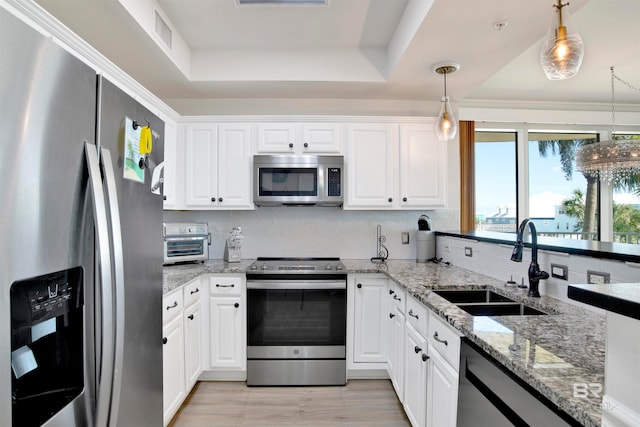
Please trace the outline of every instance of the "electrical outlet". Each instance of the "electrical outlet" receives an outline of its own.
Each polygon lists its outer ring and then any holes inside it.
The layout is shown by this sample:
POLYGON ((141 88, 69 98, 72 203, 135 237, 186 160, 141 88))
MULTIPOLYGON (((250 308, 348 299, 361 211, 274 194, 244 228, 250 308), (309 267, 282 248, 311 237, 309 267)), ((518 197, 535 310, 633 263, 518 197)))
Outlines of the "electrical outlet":
POLYGON ((610 283, 610 273, 606 272, 602 272, 590 270, 587 270, 587 283, 592 284, 601 284, 610 283))
POLYGON ((408 245, 410 237, 409 236, 409 232, 402 232, 401 235, 401 243, 404 245, 408 245))
POLYGON ((474 256, 473 255, 472 247, 466 247, 464 248, 465 254, 465 256, 470 257, 474 256))
POLYGON ((450 252, 450 244, 449 242, 445 242, 444 247, 444 251, 446 252, 450 252))
POLYGON ((551 276, 562 280, 568 280, 568 267, 564 265, 556 264, 551 263, 551 276))

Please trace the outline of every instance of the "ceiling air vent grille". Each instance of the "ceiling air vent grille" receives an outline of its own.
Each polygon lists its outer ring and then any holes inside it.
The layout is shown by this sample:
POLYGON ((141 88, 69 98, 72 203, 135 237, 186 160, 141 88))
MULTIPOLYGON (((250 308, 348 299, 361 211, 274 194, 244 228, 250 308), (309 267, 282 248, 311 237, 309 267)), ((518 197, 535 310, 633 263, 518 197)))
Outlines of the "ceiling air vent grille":
POLYGON ((159 12, 155 11, 155 31, 156 33, 166 46, 170 49, 172 48, 172 31, 168 25, 158 13, 159 12))

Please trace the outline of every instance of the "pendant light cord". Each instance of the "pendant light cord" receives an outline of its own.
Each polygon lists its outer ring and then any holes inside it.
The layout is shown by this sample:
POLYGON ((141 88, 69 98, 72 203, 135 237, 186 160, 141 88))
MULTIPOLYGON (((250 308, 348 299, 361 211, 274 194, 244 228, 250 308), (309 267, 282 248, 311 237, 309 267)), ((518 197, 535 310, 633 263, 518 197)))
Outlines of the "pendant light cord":
POLYGON ((613 139, 613 133, 614 135, 616 130, 615 125, 615 92, 614 85, 615 79, 622 83, 629 88, 636 91, 640 91, 640 88, 635 87, 628 82, 615 75, 614 67, 612 66, 610 67, 611 75, 611 93, 612 115, 612 121, 613 127, 612 132, 611 139, 613 139))

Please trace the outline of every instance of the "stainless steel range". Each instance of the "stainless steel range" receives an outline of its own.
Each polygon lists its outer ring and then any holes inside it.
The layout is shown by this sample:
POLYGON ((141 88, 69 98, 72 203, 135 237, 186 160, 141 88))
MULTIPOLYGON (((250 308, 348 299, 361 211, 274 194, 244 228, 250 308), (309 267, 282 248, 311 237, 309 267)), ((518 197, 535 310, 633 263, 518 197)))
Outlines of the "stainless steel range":
POLYGON ((251 386, 282 385, 346 385, 346 269, 338 258, 259 258, 247 268, 247 384, 251 386))

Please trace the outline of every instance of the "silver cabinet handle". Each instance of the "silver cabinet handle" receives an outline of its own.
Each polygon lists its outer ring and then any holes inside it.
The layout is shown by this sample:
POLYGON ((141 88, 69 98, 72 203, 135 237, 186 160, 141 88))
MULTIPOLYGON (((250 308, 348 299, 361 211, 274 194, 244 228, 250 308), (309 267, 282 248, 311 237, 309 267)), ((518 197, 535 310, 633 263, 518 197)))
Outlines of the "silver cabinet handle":
POLYGON ((190 292, 190 294, 198 293, 199 292, 199 288, 196 288, 196 289, 190 292))
POLYGON ((227 287, 231 288, 235 287, 235 284, 228 285, 224 285, 216 284, 216 287, 228 288, 227 287))
POLYGON ((419 319, 419 316, 418 315, 413 313, 412 309, 411 308, 408 314, 411 316, 417 318, 415 319, 419 319))
POLYGON ((173 308, 176 308, 178 305, 177 301, 174 301, 173 305, 169 306, 166 307, 166 310, 169 310, 173 308))
POLYGON ((443 340, 439 338, 437 331, 435 333, 434 331, 433 337, 436 341, 442 343, 446 346, 448 346, 448 344, 447 340, 443 340))

